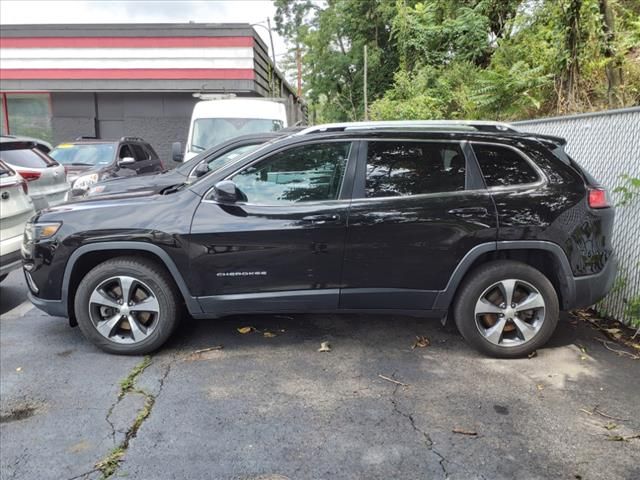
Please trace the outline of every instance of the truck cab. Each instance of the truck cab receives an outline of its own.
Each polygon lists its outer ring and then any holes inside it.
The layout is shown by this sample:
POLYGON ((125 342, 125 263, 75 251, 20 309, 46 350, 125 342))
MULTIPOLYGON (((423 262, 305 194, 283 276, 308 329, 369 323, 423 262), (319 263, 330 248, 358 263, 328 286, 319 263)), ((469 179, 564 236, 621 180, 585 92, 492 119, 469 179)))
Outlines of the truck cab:
POLYGON ((251 98, 228 98, 213 100, 203 100, 195 104, 190 124, 187 142, 183 157, 181 145, 177 142, 173 145, 173 153, 174 161, 187 161, 202 152, 234 137, 241 135, 278 131, 288 126, 285 104, 274 100, 251 98))

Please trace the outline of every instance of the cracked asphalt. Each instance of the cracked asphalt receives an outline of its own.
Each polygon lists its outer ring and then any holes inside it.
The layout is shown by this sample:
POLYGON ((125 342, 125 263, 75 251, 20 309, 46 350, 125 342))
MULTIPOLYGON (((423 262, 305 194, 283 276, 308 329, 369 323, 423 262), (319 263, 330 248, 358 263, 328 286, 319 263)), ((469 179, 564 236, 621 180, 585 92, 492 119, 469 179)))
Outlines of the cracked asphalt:
POLYGON ((0 410, 0 478, 5 479, 100 479, 105 473, 95 463, 111 459, 112 478, 153 479, 473 479, 640 479, 640 438, 614 442, 609 436, 629 437, 640 433, 640 361, 615 355, 593 339, 600 334, 587 325, 563 320, 551 343, 534 358, 511 361, 485 358, 468 348, 455 330, 431 320, 398 316, 331 315, 251 316, 183 322, 175 338, 137 375, 132 375, 145 359, 104 354, 84 340, 79 330, 36 310, 5 310, 4 289, 0 328, 0 410), (416 335, 426 335, 432 343, 428 348, 411 348, 416 335), (122 380, 133 376, 132 387, 120 398, 122 380), (317 351, 322 341, 329 341, 333 350, 326 354, 317 351), (243 335, 235 330, 244 325, 259 330, 243 335), (272 338, 263 336, 265 329, 278 335, 272 338), (477 435, 453 433, 454 428, 477 435), (196 352, 221 345, 223 349, 196 352))

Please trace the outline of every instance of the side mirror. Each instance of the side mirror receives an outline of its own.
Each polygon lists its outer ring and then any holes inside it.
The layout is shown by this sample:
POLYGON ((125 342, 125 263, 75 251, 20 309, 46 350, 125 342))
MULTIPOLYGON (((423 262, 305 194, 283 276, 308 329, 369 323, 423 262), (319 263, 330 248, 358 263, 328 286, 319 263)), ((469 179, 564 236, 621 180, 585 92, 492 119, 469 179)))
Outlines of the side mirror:
POLYGON ((131 166, 135 163, 135 159, 132 157, 124 157, 118 161, 118 166, 123 168, 127 168, 131 166))
POLYGON ((210 172, 208 162, 204 162, 200 163, 193 171, 193 176, 197 178, 201 177, 205 175, 210 172))
POLYGON ((184 157, 184 155, 181 142, 173 142, 172 145, 172 160, 175 162, 182 162, 184 157))
POLYGON ((240 200, 246 200, 246 198, 240 191, 234 182, 230 180, 224 180, 217 183, 214 187, 214 199, 219 202, 227 204, 231 203, 235 203, 240 200))

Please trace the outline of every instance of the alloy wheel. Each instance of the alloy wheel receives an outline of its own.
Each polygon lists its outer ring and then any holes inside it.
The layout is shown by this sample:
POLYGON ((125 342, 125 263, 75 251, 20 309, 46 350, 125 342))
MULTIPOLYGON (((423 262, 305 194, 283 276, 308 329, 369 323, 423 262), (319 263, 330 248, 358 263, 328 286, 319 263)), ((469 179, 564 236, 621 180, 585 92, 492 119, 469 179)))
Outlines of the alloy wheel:
POLYGON ((529 283, 518 279, 505 279, 493 284, 482 293, 476 303, 474 314, 476 326, 484 338, 491 343, 503 347, 515 347, 530 341, 539 333, 545 319, 545 301, 539 290, 529 283))
POLYGON ((131 276, 116 276, 108 279, 99 284, 93 291, 89 300, 89 312, 91 320, 96 329, 102 336, 116 343, 125 344, 140 343, 150 336, 160 321, 160 307, 156 296, 148 285, 131 276))

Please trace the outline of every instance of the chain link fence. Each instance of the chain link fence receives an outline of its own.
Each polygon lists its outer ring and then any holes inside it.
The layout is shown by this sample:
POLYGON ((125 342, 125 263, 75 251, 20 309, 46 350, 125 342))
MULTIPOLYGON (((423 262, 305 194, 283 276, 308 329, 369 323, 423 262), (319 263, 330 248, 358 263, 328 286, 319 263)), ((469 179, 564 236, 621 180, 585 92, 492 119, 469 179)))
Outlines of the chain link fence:
POLYGON ((589 114, 584 114, 518 122, 513 123, 521 131, 554 135, 566 138, 568 143, 565 148, 568 154, 604 185, 608 188, 617 207, 613 241, 613 245, 619 260, 619 275, 612 291, 597 306, 598 311, 602 314, 611 316, 625 323, 638 322, 638 313, 640 298, 640 201, 636 196, 628 204, 620 205, 623 195, 612 191, 619 187, 629 187, 623 175, 640 178, 640 107, 634 107, 589 114))

